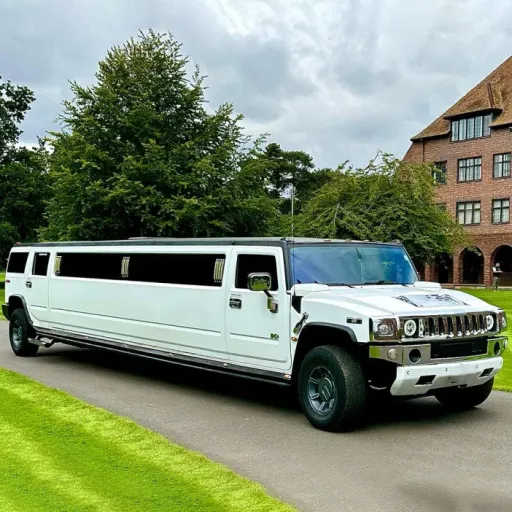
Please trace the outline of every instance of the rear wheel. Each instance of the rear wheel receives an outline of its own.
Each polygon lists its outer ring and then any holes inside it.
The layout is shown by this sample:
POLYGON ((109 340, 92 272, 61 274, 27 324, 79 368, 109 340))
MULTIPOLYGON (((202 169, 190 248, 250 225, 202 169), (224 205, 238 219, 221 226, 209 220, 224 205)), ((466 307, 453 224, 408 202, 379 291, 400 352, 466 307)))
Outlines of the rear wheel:
POLYGON ((443 405, 452 409, 461 410, 470 409, 483 403, 489 396, 492 390, 494 382, 494 378, 493 378, 483 384, 466 388, 450 388, 441 390, 435 393, 436 399, 443 405))
POLYGON ((24 310, 22 309, 16 309, 11 316, 9 327, 9 334, 11 347, 16 356, 25 357, 35 356, 38 352, 39 346, 32 344, 28 341, 31 328, 24 310))
POLYGON ((338 346, 320 346, 307 353, 301 366, 299 374, 298 387, 299 400, 303 411, 309 421, 314 427, 324 430, 337 432, 352 430, 360 424, 365 411, 367 394, 367 383, 360 363, 351 353, 338 346))

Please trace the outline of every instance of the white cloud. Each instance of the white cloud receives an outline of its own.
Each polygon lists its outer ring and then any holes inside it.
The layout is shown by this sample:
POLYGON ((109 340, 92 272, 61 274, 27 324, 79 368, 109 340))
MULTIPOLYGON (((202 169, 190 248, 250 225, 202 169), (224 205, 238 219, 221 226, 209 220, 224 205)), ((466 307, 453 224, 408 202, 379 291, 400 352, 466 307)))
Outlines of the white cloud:
POLYGON ((286 148, 310 150, 319 166, 335 166, 348 158, 356 164, 364 164, 380 149, 401 155, 407 150, 409 138, 435 118, 508 56, 512 40, 512 31, 506 23, 509 5, 488 0, 253 0, 148 0, 141 2, 134 0, 90 0, 86 3, 64 1, 20 0, 4 1, 0 7, 0 75, 30 86, 35 90, 37 101, 23 126, 26 140, 33 140, 51 127, 60 110, 59 102, 70 94, 67 79, 91 82, 98 62, 109 47, 149 28, 170 31, 182 42, 184 51, 208 73, 209 97, 213 104, 231 100, 246 117, 245 127, 254 134, 268 132, 286 148))

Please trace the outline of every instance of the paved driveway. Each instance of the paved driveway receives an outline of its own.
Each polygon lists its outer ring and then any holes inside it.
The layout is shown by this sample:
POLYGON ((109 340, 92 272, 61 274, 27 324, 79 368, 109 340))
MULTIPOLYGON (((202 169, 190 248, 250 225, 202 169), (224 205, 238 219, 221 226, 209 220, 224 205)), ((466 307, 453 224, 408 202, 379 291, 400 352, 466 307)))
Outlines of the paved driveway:
POLYGON ((48 385, 62 389, 88 402, 129 417, 174 441, 196 450, 244 475, 265 485, 269 492, 297 506, 300 510, 330 512, 510 512, 512 505, 512 395, 496 392, 479 410, 449 415, 432 399, 395 403, 374 411, 370 423, 364 430, 348 434, 329 434, 312 429, 299 411, 289 391, 253 383, 100 352, 83 350, 57 345, 32 359, 15 358, 8 345, 7 322, 0 322, 0 366, 20 372, 48 385))

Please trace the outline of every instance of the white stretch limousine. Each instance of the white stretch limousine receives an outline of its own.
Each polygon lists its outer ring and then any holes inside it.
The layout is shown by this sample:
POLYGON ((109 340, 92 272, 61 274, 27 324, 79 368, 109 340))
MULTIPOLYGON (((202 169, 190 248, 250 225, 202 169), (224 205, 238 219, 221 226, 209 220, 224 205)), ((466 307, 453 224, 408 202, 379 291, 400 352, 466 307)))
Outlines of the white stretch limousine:
POLYGON ((502 352, 507 348, 505 312, 465 293, 442 290, 439 284, 420 282, 408 255, 400 243, 375 243, 331 240, 262 238, 190 239, 141 238, 123 241, 46 243, 14 246, 9 256, 6 278, 6 304, 1 307, 10 324, 10 343, 17 356, 34 356, 40 348, 59 342, 82 347, 97 347, 297 387, 301 407, 312 425, 325 430, 339 431, 354 428, 362 419, 370 389, 405 397, 432 395, 448 407, 469 408, 480 404, 491 394, 495 374, 503 367, 502 352))

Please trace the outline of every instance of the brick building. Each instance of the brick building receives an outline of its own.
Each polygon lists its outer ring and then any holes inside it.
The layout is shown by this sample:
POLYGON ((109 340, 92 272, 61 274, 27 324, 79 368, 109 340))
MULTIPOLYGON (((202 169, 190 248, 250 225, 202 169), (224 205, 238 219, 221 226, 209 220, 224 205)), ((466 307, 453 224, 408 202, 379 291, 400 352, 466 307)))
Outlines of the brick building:
POLYGON ((467 229, 478 252, 461 247, 452 255, 445 255, 439 258, 434 265, 427 265, 423 270, 425 279, 454 284, 484 284, 489 286, 492 281, 492 266, 498 261, 504 273, 502 284, 512 285, 512 226, 510 222, 510 203, 512 195, 511 163, 512 141, 512 56, 421 132, 411 139, 412 143, 404 159, 415 162, 433 161, 437 168, 434 178, 440 185, 437 190, 438 203, 453 215, 467 229))

